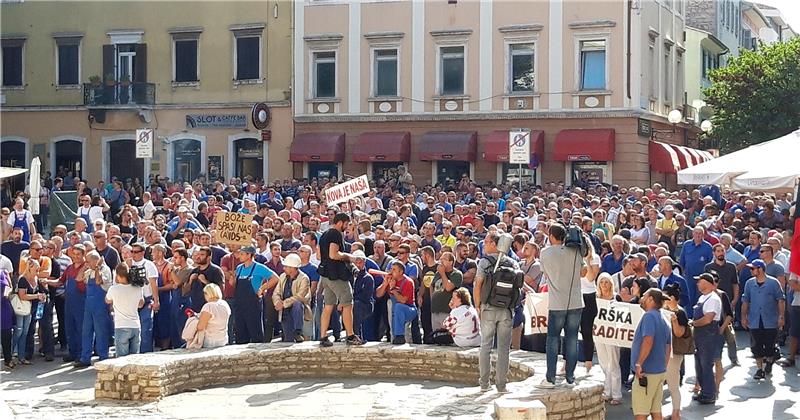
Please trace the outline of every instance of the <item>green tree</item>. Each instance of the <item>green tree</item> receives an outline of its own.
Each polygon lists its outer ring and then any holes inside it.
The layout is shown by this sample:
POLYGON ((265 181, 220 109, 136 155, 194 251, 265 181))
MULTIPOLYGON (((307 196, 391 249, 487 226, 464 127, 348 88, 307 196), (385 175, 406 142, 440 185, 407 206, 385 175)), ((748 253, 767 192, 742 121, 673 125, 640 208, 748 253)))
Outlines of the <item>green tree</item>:
POLYGON ((713 131, 705 137, 709 140, 719 142, 722 152, 726 153, 779 137, 798 129, 800 125, 800 38, 795 38, 789 41, 760 46, 756 51, 742 50, 739 57, 733 57, 728 61, 728 65, 710 73, 711 86, 704 90, 706 101, 715 111, 711 119, 714 125, 713 131))

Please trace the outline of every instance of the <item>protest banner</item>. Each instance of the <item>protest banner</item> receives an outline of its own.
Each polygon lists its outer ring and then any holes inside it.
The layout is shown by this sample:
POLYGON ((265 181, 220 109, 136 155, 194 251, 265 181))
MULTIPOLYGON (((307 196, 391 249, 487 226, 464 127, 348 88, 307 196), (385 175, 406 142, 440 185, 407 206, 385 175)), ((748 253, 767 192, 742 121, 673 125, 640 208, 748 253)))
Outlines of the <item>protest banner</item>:
POLYGON ((630 348, 633 342, 635 331, 643 315, 643 311, 639 305, 601 299, 597 299, 598 314, 595 318, 593 329, 594 342, 630 348))
POLYGON ((344 202, 367 193, 370 189, 369 182, 367 175, 363 175, 348 181, 328 188, 323 193, 328 206, 344 202))
POLYGON ((252 232, 251 224, 253 220, 253 216, 248 214, 233 212, 220 211, 215 216, 216 227, 215 232, 215 240, 219 243, 224 243, 230 245, 234 244, 244 246, 248 246, 252 244, 252 232))
POLYGON ((525 316, 524 331, 524 335, 537 334, 547 334, 547 321, 549 301, 548 293, 527 293, 525 299, 525 304, 523 308, 523 312, 525 316))

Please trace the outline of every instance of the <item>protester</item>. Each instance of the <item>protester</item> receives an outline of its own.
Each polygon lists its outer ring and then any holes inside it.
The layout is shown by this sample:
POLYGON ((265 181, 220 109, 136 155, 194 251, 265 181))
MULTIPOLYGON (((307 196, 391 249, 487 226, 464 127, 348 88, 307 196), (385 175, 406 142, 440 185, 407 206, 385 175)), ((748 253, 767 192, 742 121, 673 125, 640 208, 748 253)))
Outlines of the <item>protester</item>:
MULTIPOLYGON (((622 387, 619 360, 620 358, 620 348, 611 344, 597 342, 596 346, 598 359, 605 377, 604 388, 604 400, 612 405, 620 405, 622 402, 622 387)), ((601 273, 597 279, 597 294, 596 299, 609 301, 614 300, 614 294, 611 276, 607 273, 601 273)))
POLYGON ((15 327, 11 349, 16 350, 17 358, 17 363, 25 365, 31 364, 30 360, 25 358, 27 337, 32 316, 31 312, 32 306, 31 302, 35 301, 44 302, 45 298, 44 293, 38 293, 38 285, 37 278, 40 266, 36 260, 30 260, 27 265, 26 270, 22 272, 17 282, 17 295, 19 300, 23 303, 28 303, 26 314, 15 313, 16 317, 15 327))
POLYGON ((672 409, 671 420, 680 420, 681 404, 681 397, 680 390, 682 365, 686 354, 693 354, 694 350, 694 341, 689 322, 688 316, 679 302, 683 293, 680 284, 676 283, 672 283, 663 288, 663 292, 665 296, 665 309, 671 312, 670 318, 670 322, 672 330, 672 352, 668 361, 667 370, 666 381, 670 394, 672 409))
POLYGON ((671 353, 671 335, 669 327, 662 317, 660 311, 664 301, 664 296, 659 289, 650 289, 643 295, 640 305, 645 312, 635 332, 631 352, 631 363, 634 367, 635 378, 632 390, 632 403, 634 416, 638 420, 643 420, 650 416, 657 420, 662 417, 661 403, 663 386, 666 375, 668 358, 671 353))
POLYGON ((302 259, 296 254, 288 254, 283 261, 284 273, 280 277, 272 295, 270 296, 279 315, 283 333, 282 342, 304 342, 303 325, 306 318, 311 318, 310 303, 311 299, 309 278, 299 269, 302 259))
POLYGON ((227 304, 222 298, 222 291, 216 283, 208 283, 203 289, 206 302, 201 309, 199 321, 197 325, 197 331, 202 331, 204 334, 203 348, 210 348, 223 346, 227 344, 228 340, 227 328, 228 326, 228 318, 231 314, 231 310, 227 304))
POLYGON ((753 378, 757 380, 765 379, 767 375, 771 375, 775 356, 774 347, 778 330, 784 326, 785 297, 782 287, 776 278, 766 274, 766 263, 759 258, 747 265, 754 276, 746 282, 742 298, 742 325, 745 329, 749 329, 751 334, 751 348, 758 368, 753 378))
POLYGON ((453 291, 449 304, 451 311, 442 324, 445 330, 448 335, 439 335, 442 339, 438 341, 434 338, 437 344, 454 344, 459 347, 476 347, 481 345, 481 333, 478 313, 472 305, 471 299, 468 289, 461 287, 453 291), (450 336, 450 340, 443 339, 450 336))
POLYGON ((704 273, 695 277, 700 295, 693 309, 692 323, 696 350, 695 355, 695 365, 697 381, 700 387, 699 393, 692 398, 702 404, 713 404, 717 398, 716 380, 714 370, 715 366, 714 361, 717 349, 721 347, 722 338, 719 327, 722 319, 723 307, 721 299, 718 294, 714 292, 714 277, 710 274, 704 273))
POLYGON ((86 295, 85 310, 83 318, 81 354, 80 359, 75 363, 75 367, 87 367, 91 365, 92 353, 95 349, 101 361, 108 358, 110 342, 111 320, 106 299, 106 293, 112 284, 112 273, 99 254, 95 251, 91 251, 86 256, 86 268, 78 279, 86 284, 86 295))

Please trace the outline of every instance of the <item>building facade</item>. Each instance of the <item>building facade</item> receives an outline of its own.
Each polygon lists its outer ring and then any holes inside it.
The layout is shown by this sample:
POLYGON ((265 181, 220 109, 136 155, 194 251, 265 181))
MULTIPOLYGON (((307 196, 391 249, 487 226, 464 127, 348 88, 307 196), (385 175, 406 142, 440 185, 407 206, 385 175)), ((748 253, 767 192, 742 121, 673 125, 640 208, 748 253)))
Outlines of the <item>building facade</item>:
POLYGON ((385 176, 400 163, 407 165, 418 184, 456 181, 465 175, 479 182, 515 182, 520 178, 532 183, 560 182, 571 183, 585 171, 592 180, 631 186, 663 181, 673 185, 675 168, 705 159, 705 154, 669 148, 670 163, 650 162, 664 157, 663 153, 651 153, 652 143, 691 144, 692 111, 685 106, 684 90, 686 2, 669 0, 568 2, 558 1, 456 1, 442 2, 317 0, 295 2, 293 103, 296 133, 290 151, 295 177, 356 176, 367 172, 373 178, 385 176), (531 165, 509 165, 509 130, 531 130, 531 165), (667 123, 667 114, 678 109, 684 117, 675 125, 667 123))
POLYGON ((145 182, 151 173, 188 182, 201 175, 214 179, 249 175, 255 178, 289 177, 288 150, 292 135, 291 88, 291 27, 293 7, 290 1, 269 1, 254 2, 45 2, 2 3, 2 136, 0 146, 3 166, 28 166, 33 155, 42 158, 42 172, 85 178, 93 185, 99 180, 138 178, 145 182), (155 136, 152 158, 135 158, 136 129, 154 128, 155 136), (272 118, 267 137, 253 127, 250 116, 252 106, 258 102, 267 102, 272 118))
POLYGON ((739 53, 739 47, 742 43, 742 12, 745 2, 741 0, 687 0, 687 16, 686 25, 693 28, 709 33, 722 43, 730 52, 722 60, 721 66, 725 66, 726 57, 736 57, 739 53))

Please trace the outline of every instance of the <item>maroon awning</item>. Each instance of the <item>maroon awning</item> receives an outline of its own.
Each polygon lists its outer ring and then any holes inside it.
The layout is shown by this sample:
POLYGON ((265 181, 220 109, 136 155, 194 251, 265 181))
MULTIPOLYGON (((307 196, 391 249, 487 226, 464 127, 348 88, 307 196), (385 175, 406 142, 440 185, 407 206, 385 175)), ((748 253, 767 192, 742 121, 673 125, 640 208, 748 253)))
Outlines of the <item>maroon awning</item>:
POLYGON ((553 161, 614 161, 615 157, 615 129, 568 129, 560 131, 557 135, 555 140, 553 161))
POLYGON ((355 149, 353 152, 353 161, 360 162, 379 162, 383 161, 390 162, 410 162, 410 132, 368 132, 360 135, 357 141, 355 149))
POLYGON ((675 174, 681 169, 681 164, 678 155, 678 151, 676 150, 674 145, 655 141, 651 141, 649 144, 649 161, 652 170, 656 172, 675 174))
POLYGON ((295 162, 344 162, 345 156, 345 133, 306 133, 296 135, 290 147, 290 161, 295 162))
POLYGON ((457 161, 475 161, 477 157, 477 132, 429 132, 423 135, 420 147, 420 160, 425 161, 454 160, 457 161))
MULTIPOLYGON (((499 130, 491 132, 484 141, 483 156, 484 160, 494 162, 509 162, 509 130, 499 130)), ((531 163, 544 161, 544 132, 539 130, 533 130, 531 133, 531 163)))

